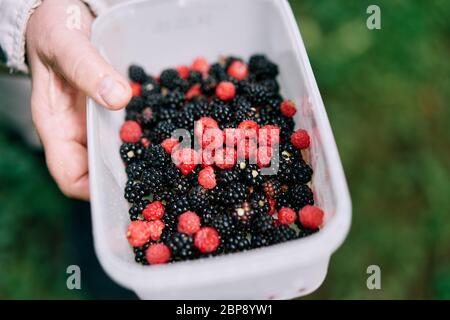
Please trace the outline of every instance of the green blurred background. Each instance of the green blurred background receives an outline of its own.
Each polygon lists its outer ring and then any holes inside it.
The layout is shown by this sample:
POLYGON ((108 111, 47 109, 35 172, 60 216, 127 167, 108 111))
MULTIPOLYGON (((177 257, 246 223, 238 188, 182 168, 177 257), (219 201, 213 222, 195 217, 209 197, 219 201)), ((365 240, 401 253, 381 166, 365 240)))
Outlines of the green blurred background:
MULTIPOLYGON (((353 222, 350 234, 345 243, 332 258, 327 278, 321 288, 306 298, 349 299, 450 299, 450 111, 449 107, 450 93, 450 3, 444 0, 426 1, 325 1, 291 1, 334 132, 347 176, 353 203, 353 222), (368 290, 366 286, 366 268, 371 264, 379 265, 382 273, 382 290, 368 290), (366 26, 366 9, 372 3, 381 7, 381 30, 368 30, 366 26)), ((0 123, 0 298, 135 298, 133 294, 116 286, 102 271, 94 255, 90 227, 89 205, 67 199, 59 192, 47 172, 42 154, 29 148, 5 120, 0 123), (82 290, 69 291, 66 287, 66 267, 72 264, 80 265, 82 272, 82 290)))

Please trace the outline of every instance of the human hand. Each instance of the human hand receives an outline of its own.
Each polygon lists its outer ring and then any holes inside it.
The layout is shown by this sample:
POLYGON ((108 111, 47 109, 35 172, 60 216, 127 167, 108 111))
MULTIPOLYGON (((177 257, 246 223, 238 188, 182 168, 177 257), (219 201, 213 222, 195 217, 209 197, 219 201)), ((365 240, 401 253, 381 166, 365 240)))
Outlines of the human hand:
POLYGON ((51 174, 64 194, 68 196, 85 200, 89 200, 86 124, 86 96, 93 98, 96 102, 110 109, 115 110, 123 108, 131 98, 131 90, 127 81, 110 66, 99 54, 89 41, 90 29, 93 17, 88 8, 79 0, 45 0, 32 15, 28 23, 26 34, 27 55, 32 77, 32 93, 31 104, 33 121, 44 147, 48 167, 51 174), (81 15, 80 29, 69 28, 67 10, 68 6, 79 6, 81 15))

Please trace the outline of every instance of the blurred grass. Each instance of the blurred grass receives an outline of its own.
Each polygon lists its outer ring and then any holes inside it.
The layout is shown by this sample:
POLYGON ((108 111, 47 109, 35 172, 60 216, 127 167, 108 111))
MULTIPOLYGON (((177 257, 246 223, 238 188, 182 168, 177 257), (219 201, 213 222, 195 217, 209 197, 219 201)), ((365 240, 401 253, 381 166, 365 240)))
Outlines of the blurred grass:
POLYGON ((334 132, 347 176, 353 203, 353 225, 349 236, 344 245, 332 258, 329 274, 323 286, 308 298, 450 298, 450 164, 450 136, 448 130, 450 123, 450 111, 447 107, 450 90, 449 40, 450 32, 450 4, 443 1, 378 1, 381 11, 382 30, 370 30, 366 28, 366 9, 373 1, 291 1, 334 132), (382 291, 366 289, 366 267, 372 264, 380 265, 382 275, 382 291))
MULTIPOLYGON (((350 298, 377 299, 425 298, 450 299, 450 111, 448 107, 450 96, 450 65, 448 61, 450 50, 450 3, 441 0, 429 1, 376 1, 381 9, 382 29, 371 31, 366 28, 366 8, 373 2, 334 0, 320 1, 292 0, 292 4, 334 132, 347 176, 353 203, 353 222, 350 234, 343 246, 332 258, 328 275, 322 287, 307 298, 346 299, 350 298), (366 267, 372 264, 380 265, 382 273, 382 289, 370 291, 366 286, 366 267)), ((0 298, 85 298, 90 296, 89 290, 71 292, 65 289, 65 268, 69 264, 67 227, 70 202, 60 194, 45 169, 43 159, 26 148, 22 142, 9 134, 10 130, 0 127, 0 298)))

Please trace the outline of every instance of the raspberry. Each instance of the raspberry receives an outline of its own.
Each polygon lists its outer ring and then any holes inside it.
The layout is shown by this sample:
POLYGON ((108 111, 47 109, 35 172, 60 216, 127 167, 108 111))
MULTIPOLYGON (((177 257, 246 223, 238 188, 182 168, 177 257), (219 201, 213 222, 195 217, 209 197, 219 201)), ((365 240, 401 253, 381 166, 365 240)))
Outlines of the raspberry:
POLYGON ((178 231, 186 234, 191 235, 195 233, 200 230, 200 218, 196 213, 191 211, 187 211, 182 214, 178 217, 178 231))
POLYGON ((194 129, 195 136, 199 139, 203 137, 203 133, 208 129, 214 129, 219 128, 217 121, 210 117, 203 117, 196 121, 194 129))
POLYGON ((273 151, 272 147, 264 146, 262 146, 258 148, 257 159, 257 165, 261 168, 269 166, 271 162, 273 151))
POLYGON ((237 161, 237 154, 234 148, 230 148, 226 147, 227 148, 223 148, 216 150, 214 160, 215 158, 215 165, 221 169, 229 169, 233 167, 236 163, 237 161))
POLYGON ((157 244, 153 244, 149 246, 146 252, 146 258, 148 262, 150 265, 167 263, 170 259, 171 258, 171 254, 170 250, 165 244, 159 243, 157 244))
POLYGON ((191 67, 192 71, 196 71, 199 72, 204 76, 206 76, 209 70, 209 65, 207 61, 204 57, 197 57, 193 62, 191 67))
POLYGON ((270 211, 268 213, 269 215, 273 215, 275 213, 276 207, 276 200, 269 196, 268 195, 268 200, 270 208, 270 211))
POLYGON ((238 80, 243 80, 247 78, 248 76, 248 68, 246 64, 238 60, 235 60, 229 67, 227 73, 234 78, 238 80))
POLYGON ((194 245, 198 248, 200 252, 204 253, 208 253, 213 252, 217 249, 220 243, 220 240, 218 232, 214 228, 210 227, 203 227, 195 234, 194 239, 194 245))
POLYGON ((137 220, 131 222, 128 227, 127 233, 126 235, 130 244, 134 247, 138 247, 142 246, 150 239, 151 235, 150 226, 149 227, 149 222, 137 220))
POLYGON ((224 136, 223 140, 227 147, 233 147, 237 145, 240 140, 244 138, 244 135, 243 135, 241 130, 234 128, 225 128, 223 131, 224 136))
POLYGON ((258 141, 259 145, 271 146, 274 145, 279 144, 280 140, 280 129, 278 126, 274 125, 265 125, 258 130, 258 141))
POLYGON ((297 112, 296 107, 294 102, 290 100, 286 100, 281 103, 280 108, 282 114, 287 117, 293 117, 296 113, 297 112))
POLYGON ((165 208, 163 204, 159 201, 155 201, 147 205, 143 211, 143 215, 146 220, 158 220, 162 218, 165 212, 165 208))
POLYGON ((202 154, 202 167, 205 167, 213 165, 215 161, 215 154, 214 150, 205 149, 207 150, 201 150, 202 154))
POLYGON ((306 130, 300 129, 296 130, 291 136, 291 141, 292 145, 298 149, 304 149, 309 147, 310 145, 310 138, 306 130))
POLYGON ((179 168, 183 175, 186 175, 190 173, 194 170, 197 165, 198 161, 198 155, 196 151, 192 149, 188 148, 184 148, 182 149, 178 149, 172 154, 172 158, 177 167, 179 168))
POLYGON ((151 145, 151 141, 147 138, 142 138, 141 141, 142 145, 146 148, 147 148, 151 145))
POLYGON ((239 141, 238 140, 237 151, 237 155, 238 159, 255 159, 258 150, 256 142, 252 139, 243 139, 239 141))
POLYGON ((214 170, 211 166, 207 166, 209 167, 206 167, 200 171, 198 177, 198 181, 200 185, 207 189, 212 189, 216 187, 216 179, 215 175, 214 170))
POLYGON ((186 92, 185 97, 187 100, 191 100, 192 99, 196 96, 199 96, 201 93, 201 88, 200 84, 195 84, 186 92))
POLYGON ((161 145, 167 154, 172 154, 172 153, 174 149, 179 143, 178 139, 170 138, 166 139, 161 143, 161 145))
POLYGON ((120 137, 123 142, 135 143, 139 141, 141 139, 142 131, 141 127, 140 126, 136 121, 128 120, 130 121, 125 121, 120 130, 120 137))
POLYGON ((296 219, 296 212, 290 208, 281 208, 278 212, 278 219, 282 225, 283 224, 288 225, 294 223, 296 219))
POLYGON ((228 81, 222 81, 217 85, 216 90, 216 94, 219 99, 224 100, 230 100, 234 98, 236 94, 236 89, 233 83, 228 81))
POLYGON ((150 231, 150 239, 154 241, 155 241, 159 240, 163 231, 165 227, 165 223, 160 220, 154 220, 156 221, 152 221, 148 222, 148 226, 150 231))
POLYGON ((243 131, 243 134, 245 138, 252 138, 256 139, 257 137, 259 127, 257 123, 255 121, 249 120, 245 120, 239 124, 238 128, 243 131))
POLYGON ((178 73, 181 78, 186 80, 188 78, 190 69, 189 68, 188 66, 182 65, 180 67, 179 65, 176 69, 178 73))
POLYGON ((218 128, 209 128, 204 131, 201 141, 201 145, 203 149, 204 148, 208 146, 210 146, 210 148, 216 149, 222 146, 223 144, 223 131, 218 128))
POLYGON ((302 225, 307 228, 314 229, 320 227, 323 223, 324 214, 323 210, 316 206, 310 205, 306 205, 306 206, 302 208, 299 212, 299 218, 302 225))
POLYGON ((135 82, 131 82, 130 85, 132 93, 132 96, 135 97, 141 96, 142 92, 142 88, 141 84, 135 82))

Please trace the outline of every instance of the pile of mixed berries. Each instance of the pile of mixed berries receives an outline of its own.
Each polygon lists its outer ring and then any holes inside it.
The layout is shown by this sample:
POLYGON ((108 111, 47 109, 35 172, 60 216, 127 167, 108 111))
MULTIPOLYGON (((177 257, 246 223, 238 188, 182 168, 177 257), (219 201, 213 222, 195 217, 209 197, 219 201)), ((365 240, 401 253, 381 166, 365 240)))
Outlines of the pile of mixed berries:
POLYGON ((293 117, 297 112, 295 103, 282 98, 277 80, 278 67, 264 55, 252 55, 248 62, 236 57, 221 58, 217 63, 210 64, 203 58, 196 58, 191 65, 163 70, 158 77, 150 76, 141 66, 133 65, 129 68, 133 97, 126 109, 126 119, 120 131, 121 145, 120 154, 124 162, 128 179, 125 189, 125 198, 130 204, 129 214, 131 221, 127 233, 128 242, 133 246, 136 261, 143 264, 158 264, 214 256, 262 247, 304 237, 318 231, 323 222, 324 212, 314 204, 314 197, 309 185, 313 171, 303 159, 302 150, 309 148, 310 140, 308 133, 302 129, 295 130, 293 117), (188 133, 182 138, 173 135, 179 128, 188 133), (273 159, 275 149, 278 155, 275 165, 273 159), (186 146, 186 135, 193 143, 186 146))

